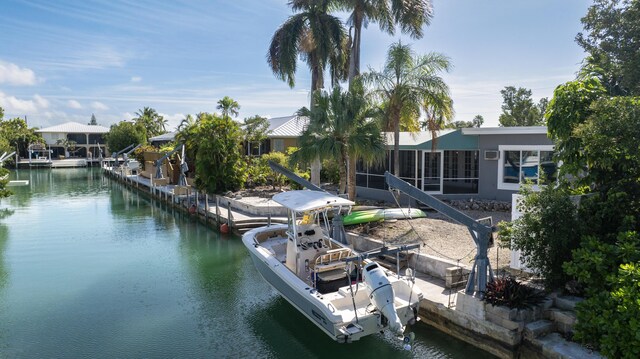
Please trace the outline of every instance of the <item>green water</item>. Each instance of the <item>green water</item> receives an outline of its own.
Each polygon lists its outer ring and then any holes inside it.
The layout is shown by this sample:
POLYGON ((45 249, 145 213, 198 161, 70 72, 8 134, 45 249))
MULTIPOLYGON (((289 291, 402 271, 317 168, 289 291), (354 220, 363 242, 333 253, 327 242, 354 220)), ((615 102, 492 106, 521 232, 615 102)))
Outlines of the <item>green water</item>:
POLYGON ((487 354, 424 325, 415 326, 416 339, 413 351, 403 351, 398 340, 382 335, 372 336, 352 344, 338 344, 332 341, 283 299, 259 276, 239 238, 220 235, 184 215, 153 202, 147 197, 106 178, 96 169, 55 169, 12 172, 11 179, 30 180, 29 187, 12 187, 15 195, 0 202, 0 348, 0 358, 183 358, 187 357, 278 358, 392 358, 414 357, 425 358, 486 358, 487 354))

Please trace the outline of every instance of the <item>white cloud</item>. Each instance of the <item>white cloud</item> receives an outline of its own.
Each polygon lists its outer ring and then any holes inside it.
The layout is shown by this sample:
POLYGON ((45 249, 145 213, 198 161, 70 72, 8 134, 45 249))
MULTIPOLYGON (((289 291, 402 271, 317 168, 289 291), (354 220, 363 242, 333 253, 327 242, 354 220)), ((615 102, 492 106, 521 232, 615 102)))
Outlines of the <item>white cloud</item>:
POLYGON ((41 110, 49 107, 49 101, 37 94, 33 96, 33 99, 29 100, 19 99, 14 96, 10 96, 4 93, 5 92, 0 92, 0 106, 4 108, 7 114, 33 114, 37 113, 41 110))
POLYGON ((143 79, 139 76, 133 76, 130 81, 134 83, 140 82, 143 79))
POLYGON ((174 131, 185 117, 185 115, 181 113, 177 113, 172 115, 163 113, 159 113, 159 115, 163 116, 166 121, 167 119, 167 126, 166 130, 172 132, 170 131, 174 131))
POLYGON ((34 101, 37 107, 42 108, 48 108, 49 106, 49 101, 37 94, 35 94, 34 97, 34 101))
POLYGON ((91 107, 96 110, 100 111, 104 111, 109 109, 109 107, 103 103, 102 103, 98 101, 95 101, 91 103, 91 107))
POLYGON ((25 68, 21 68, 15 64, 2 61, 0 61, 0 84, 6 83, 12 85, 34 85, 36 82, 36 78, 35 74, 31 69, 25 68))
POLYGON ((74 109, 81 109, 82 107, 82 106, 78 101, 74 100, 69 100, 67 103, 68 107, 74 109))

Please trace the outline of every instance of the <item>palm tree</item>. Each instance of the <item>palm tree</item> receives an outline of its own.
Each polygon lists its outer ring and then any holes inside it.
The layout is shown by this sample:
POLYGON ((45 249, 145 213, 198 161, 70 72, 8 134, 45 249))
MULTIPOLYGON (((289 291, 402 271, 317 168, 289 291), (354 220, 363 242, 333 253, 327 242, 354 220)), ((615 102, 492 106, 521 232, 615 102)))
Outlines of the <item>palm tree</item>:
POLYGON ((414 129, 418 127, 418 121, 421 107, 425 109, 429 116, 429 111, 435 111, 435 118, 446 118, 444 109, 440 106, 446 101, 450 104, 449 88, 439 75, 443 71, 449 71, 451 66, 448 57, 437 53, 430 53, 420 56, 416 56, 408 45, 398 42, 390 46, 384 68, 380 71, 372 71, 367 74, 363 75, 366 81, 375 87, 373 94, 385 103, 385 128, 394 132, 394 174, 399 176, 399 136, 401 124, 404 120, 405 128, 414 129))
POLYGON ((134 123, 142 125, 146 129, 147 133, 147 138, 153 137, 161 134, 166 133, 166 126, 168 122, 164 117, 158 114, 155 109, 149 107, 145 107, 142 109, 137 111, 136 114, 137 117, 133 118, 134 123))
POLYGON ((304 108, 298 111, 298 116, 310 116, 310 124, 300 137, 298 150, 292 154, 292 161, 297 162, 318 158, 337 158, 339 163, 340 183, 339 191, 343 194, 348 187, 349 198, 355 198, 355 177, 356 163, 358 159, 363 159, 367 165, 384 158, 385 148, 384 138, 381 133, 378 122, 374 119, 379 112, 365 97, 362 85, 355 84, 348 92, 342 92, 339 86, 335 86, 331 93, 321 91, 315 92, 315 105, 311 110, 304 108))
POLYGON ((448 93, 433 93, 431 94, 427 94, 428 97, 423 101, 423 108, 425 112, 425 121, 421 122, 421 127, 431 133, 432 143, 432 153, 437 149, 437 136, 439 131, 448 127, 455 113, 453 107, 453 102, 448 93))
MULTIPOLYGON (((281 25, 273 35, 267 56, 267 60, 274 74, 292 87, 295 85, 295 77, 298 57, 306 62, 311 71, 310 109, 314 107, 314 92, 324 87, 324 71, 327 65, 331 65, 331 73, 332 85, 345 78, 344 67, 346 61, 347 39, 345 30, 340 19, 327 13, 332 0, 292 0, 288 3, 296 13, 281 25)), ((318 185, 320 180, 320 171, 321 165, 319 159, 313 159, 311 163, 311 182, 318 185)))
POLYGON ((341 21, 328 13, 331 0, 291 0, 289 4, 297 13, 293 15, 279 27, 273 35, 267 56, 267 60, 274 74, 292 87, 295 85, 295 78, 298 56, 307 63, 311 71, 311 108, 314 100, 313 92, 324 88, 324 71, 328 63, 335 70, 331 71, 333 81, 343 77, 343 72, 338 70, 345 63, 344 48, 346 41, 346 33, 341 21))
POLYGON ((350 87, 356 76, 360 75, 360 52, 362 28, 367 26, 368 22, 377 22, 381 30, 394 35, 396 23, 402 31, 417 39, 423 36, 422 25, 429 25, 433 14, 431 0, 334 0, 335 7, 341 10, 351 12, 347 22, 353 28, 353 36, 351 40, 348 75, 350 87))
POLYGON ((225 97, 217 102, 217 104, 218 104, 216 108, 221 111, 223 116, 228 116, 233 115, 231 116, 237 117, 239 113, 240 106, 238 102, 227 96, 225 96, 225 97))

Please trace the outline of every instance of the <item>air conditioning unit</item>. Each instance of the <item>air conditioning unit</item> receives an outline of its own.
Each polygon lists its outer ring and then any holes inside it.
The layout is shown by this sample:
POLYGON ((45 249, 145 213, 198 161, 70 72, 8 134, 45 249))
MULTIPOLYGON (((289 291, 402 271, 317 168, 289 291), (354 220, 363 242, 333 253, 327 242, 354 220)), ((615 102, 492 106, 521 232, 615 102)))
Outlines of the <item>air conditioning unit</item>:
POLYGON ((484 153, 484 160, 498 160, 499 158, 499 151, 495 150, 485 150, 484 153))

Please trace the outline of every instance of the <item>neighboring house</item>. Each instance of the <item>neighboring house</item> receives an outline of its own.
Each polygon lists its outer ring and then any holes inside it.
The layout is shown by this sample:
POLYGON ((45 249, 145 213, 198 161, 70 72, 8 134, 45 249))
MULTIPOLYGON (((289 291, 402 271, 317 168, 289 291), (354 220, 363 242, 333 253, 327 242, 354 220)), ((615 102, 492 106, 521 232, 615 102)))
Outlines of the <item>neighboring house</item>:
POLYGON ((175 137, 178 132, 177 131, 175 132, 170 132, 156 136, 149 138, 148 141, 151 145, 156 147, 160 147, 175 140, 175 137))
MULTIPOLYGON (((512 194, 517 192, 521 184, 528 180, 536 184, 555 180, 556 167, 552 160, 553 150, 553 143, 547 136, 547 127, 500 127, 498 128, 470 128, 440 131, 436 144, 435 151, 432 151, 432 140, 429 133, 421 132, 416 136, 406 133, 401 133, 400 144, 400 177, 411 184, 428 193, 447 198, 477 198, 510 201, 512 194), (539 167, 545 174, 540 177, 539 167)), ((386 170, 393 171, 393 136, 388 132, 387 139, 388 153, 383 164, 369 167, 359 164, 356 174, 359 197, 375 199, 393 200, 386 186, 383 175, 386 170)))
POLYGON ((97 125, 90 125, 74 122, 68 122, 62 124, 40 129, 36 131, 41 134, 46 144, 51 151, 51 158, 54 159, 64 158, 68 156, 83 158, 97 158, 106 155, 107 148, 104 139, 104 135, 109 132, 109 128, 97 125), (72 141, 76 144, 71 147, 67 147, 65 153, 65 146, 60 142, 65 140, 72 141))
POLYGON ((269 118, 269 131, 267 135, 267 140, 263 142, 260 147, 260 154, 271 152, 281 152, 286 153, 289 148, 298 146, 298 139, 309 123, 309 117, 297 116, 292 116, 269 118))

